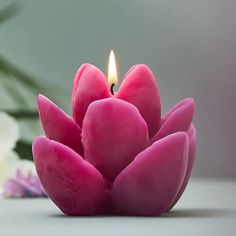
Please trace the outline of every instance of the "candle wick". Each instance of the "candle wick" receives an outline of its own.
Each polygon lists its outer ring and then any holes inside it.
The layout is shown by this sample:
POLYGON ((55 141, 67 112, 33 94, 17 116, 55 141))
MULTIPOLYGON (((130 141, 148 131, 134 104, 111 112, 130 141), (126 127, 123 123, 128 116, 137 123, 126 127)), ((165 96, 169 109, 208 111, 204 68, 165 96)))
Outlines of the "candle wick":
POLYGON ((113 96, 114 94, 114 89, 113 91, 115 84, 113 82, 111 85, 110 91, 113 96))

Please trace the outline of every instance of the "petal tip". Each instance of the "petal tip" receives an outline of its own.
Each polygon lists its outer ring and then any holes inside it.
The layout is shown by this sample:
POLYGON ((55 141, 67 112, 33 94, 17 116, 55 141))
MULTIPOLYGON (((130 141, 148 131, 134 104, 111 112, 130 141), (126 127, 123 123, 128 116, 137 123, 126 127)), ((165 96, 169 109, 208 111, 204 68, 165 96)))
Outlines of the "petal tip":
POLYGON ((43 107, 43 106, 47 106, 48 104, 52 104, 53 102, 48 98, 44 95, 40 94, 38 94, 37 99, 38 108, 39 112, 43 107))
POLYGON ((192 118, 193 116, 195 106, 195 102, 193 98, 189 97, 190 98, 185 98, 181 101, 180 101, 179 105, 180 104, 179 108, 182 109, 189 109, 189 112, 192 113, 192 118))
POLYGON ((153 143, 155 145, 156 143, 170 141, 168 142, 173 142, 177 143, 178 141, 178 145, 185 146, 187 149, 189 142, 189 138, 187 133, 183 131, 178 131, 180 132, 176 132, 168 135, 158 140, 153 143))
POLYGON ((142 77, 146 75, 150 75, 151 74, 154 79, 154 76, 152 72, 152 71, 148 65, 144 64, 137 64, 135 65, 128 71, 126 76, 132 74, 132 73, 139 74, 141 78, 142 77))
POLYGON ((44 95, 40 94, 38 94, 37 98, 37 102, 38 104, 46 97, 44 95))

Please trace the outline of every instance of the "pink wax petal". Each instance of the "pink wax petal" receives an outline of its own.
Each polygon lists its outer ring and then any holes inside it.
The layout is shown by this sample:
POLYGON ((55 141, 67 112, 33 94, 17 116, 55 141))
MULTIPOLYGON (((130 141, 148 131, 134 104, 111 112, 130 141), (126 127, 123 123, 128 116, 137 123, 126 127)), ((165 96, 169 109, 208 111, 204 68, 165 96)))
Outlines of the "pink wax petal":
POLYGON ((40 117, 41 122, 45 133, 48 138, 59 142, 71 148, 77 152, 81 155, 83 155, 83 149, 81 141, 81 128, 76 124, 74 120, 63 111, 55 104, 50 100, 44 96, 39 94, 38 99, 38 109, 40 117))
POLYGON ((55 141, 51 141, 43 137, 37 137, 33 144, 33 154, 37 172, 43 187, 54 203, 60 208, 62 212, 68 215, 88 215, 104 213, 108 199, 105 190, 106 183, 101 174, 89 163, 87 161, 83 160, 81 156, 68 147, 55 141))
POLYGON ((80 68, 75 77, 72 92, 72 107, 73 115, 74 119, 80 127, 82 127, 82 123, 84 118, 84 116, 90 103, 96 100, 97 100, 110 97, 110 94, 108 86, 105 75, 96 67, 87 63, 80 68))
POLYGON ((146 122, 148 126, 150 138, 151 136, 152 138, 157 131, 159 126, 161 107, 159 89, 158 85, 156 81, 155 77, 150 69, 146 65, 140 64, 141 65, 136 65, 131 68, 126 75, 124 80, 121 85, 116 97, 122 99, 135 105, 136 106, 146 122))
POLYGON ((157 216, 164 212, 170 205, 173 201, 181 185, 187 168, 188 148, 189 143, 187 134, 184 132, 179 132, 170 135, 156 142, 151 146, 136 156, 133 162, 122 171, 115 180, 113 185, 112 194, 113 203, 117 213, 128 215, 142 215, 157 216))
POLYGON ((84 63, 84 65, 83 63, 77 71, 74 78, 72 89, 72 104, 76 103, 75 102, 75 95, 78 85, 80 79, 82 74, 86 68, 87 67, 91 65, 87 63, 84 63))
POLYGON ((109 98, 93 102, 90 106, 89 106, 83 122, 82 137, 82 142, 84 147, 85 159, 92 163, 103 175, 103 176, 111 181, 113 181, 120 171, 128 165, 140 151, 144 150, 149 144, 148 130, 146 123, 135 106, 122 100, 115 98, 109 98))
POLYGON ((187 185, 190 178, 193 167, 194 162, 195 158, 196 146, 196 129, 192 123, 189 130, 188 129, 189 145, 189 151, 187 168, 185 176, 183 180, 183 182, 179 191, 175 199, 171 205, 168 210, 169 210, 174 207, 174 206, 180 198, 182 195, 187 185))
POLYGON ((186 98, 182 100, 177 104, 168 112, 165 114, 161 120, 161 125, 160 129, 153 138, 151 142, 154 142, 172 133, 183 131, 187 132, 189 128, 192 121, 194 110, 194 100, 191 98, 186 98))

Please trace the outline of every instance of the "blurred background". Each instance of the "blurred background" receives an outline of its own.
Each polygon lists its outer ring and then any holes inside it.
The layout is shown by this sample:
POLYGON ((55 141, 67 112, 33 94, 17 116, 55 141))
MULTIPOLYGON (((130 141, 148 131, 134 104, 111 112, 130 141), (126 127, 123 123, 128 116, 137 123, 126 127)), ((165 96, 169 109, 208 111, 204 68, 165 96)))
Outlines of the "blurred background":
POLYGON ((7 112, 16 118, 21 128, 21 138, 16 147, 22 158, 31 158, 31 142, 35 136, 42 133, 37 114, 36 105, 36 93, 44 93, 71 115, 71 88, 74 74, 79 66, 86 61, 98 66, 106 73, 110 49, 114 48, 118 62, 120 81, 126 72, 133 64, 144 63, 149 65, 157 77, 161 92, 163 108, 163 113, 184 97, 194 97, 196 103, 195 122, 198 132, 198 144, 197 157, 194 169, 194 175, 199 177, 226 178, 236 177, 236 155, 235 151, 236 137, 236 97, 235 93, 236 87, 236 1, 232 0, 178 0, 135 0, 109 0, 91 1, 71 0, 67 1, 51 0, 34 1, 30 0, 13 1, 7 0, 0 0, 0 110, 7 112))

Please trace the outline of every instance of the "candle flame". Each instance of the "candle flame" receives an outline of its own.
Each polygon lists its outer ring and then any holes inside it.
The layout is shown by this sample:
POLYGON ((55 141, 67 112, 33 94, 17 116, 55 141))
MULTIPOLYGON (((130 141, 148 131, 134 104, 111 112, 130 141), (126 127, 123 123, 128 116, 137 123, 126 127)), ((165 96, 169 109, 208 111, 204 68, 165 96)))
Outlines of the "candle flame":
POLYGON ((109 86, 112 86, 113 84, 113 86, 117 84, 117 73, 116 64, 114 52, 115 51, 111 50, 109 58, 108 71, 108 82, 109 86))

